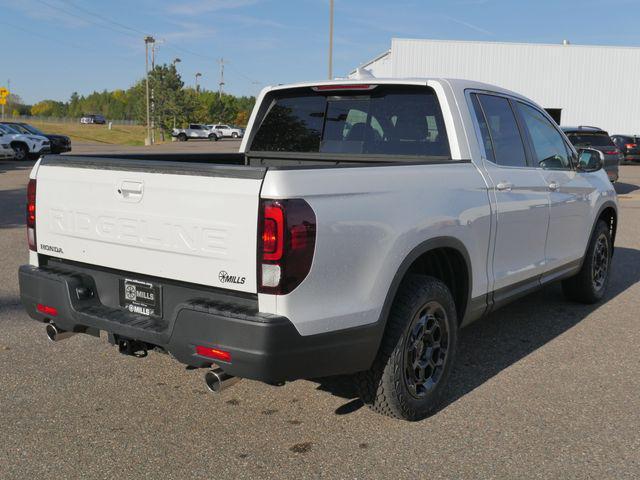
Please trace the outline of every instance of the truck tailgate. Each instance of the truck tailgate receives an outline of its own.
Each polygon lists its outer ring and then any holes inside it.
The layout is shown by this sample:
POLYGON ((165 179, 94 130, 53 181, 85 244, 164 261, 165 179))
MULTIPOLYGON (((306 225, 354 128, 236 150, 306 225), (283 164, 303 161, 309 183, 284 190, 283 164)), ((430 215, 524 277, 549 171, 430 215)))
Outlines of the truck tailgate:
POLYGON ((36 235, 38 252, 55 257, 146 275, 246 292, 256 292, 257 225, 260 189, 265 170, 260 168, 167 162, 148 162, 136 160, 83 159, 63 160, 45 156, 37 172, 37 218, 36 235))

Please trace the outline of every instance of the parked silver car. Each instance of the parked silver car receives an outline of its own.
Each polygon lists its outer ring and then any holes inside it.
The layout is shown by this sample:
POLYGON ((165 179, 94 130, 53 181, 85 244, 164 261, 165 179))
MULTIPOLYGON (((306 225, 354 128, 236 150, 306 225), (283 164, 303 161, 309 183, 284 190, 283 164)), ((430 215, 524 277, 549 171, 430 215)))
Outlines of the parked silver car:
POLYGON ((211 125, 207 125, 210 129, 214 130, 219 133, 222 137, 227 138, 242 138, 244 135, 244 129, 232 126, 225 124, 215 124, 211 125))
POLYGON ((182 129, 175 128, 172 130, 171 135, 181 141, 186 141, 190 139, 207 139, 211 141, 217 141, 222 136, 220 132, 210 128, 210 126, 202 124, 189 124, 187 128, 180 128, 182 129))

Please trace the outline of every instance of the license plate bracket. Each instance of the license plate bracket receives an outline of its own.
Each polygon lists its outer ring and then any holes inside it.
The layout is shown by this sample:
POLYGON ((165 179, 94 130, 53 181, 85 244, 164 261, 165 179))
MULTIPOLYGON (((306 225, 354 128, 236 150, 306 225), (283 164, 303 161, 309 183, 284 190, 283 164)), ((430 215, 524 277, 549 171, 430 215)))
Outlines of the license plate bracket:
POLYGON ((150 282, 126 278, 119 279, 119 298, 121 307, 133 313, 160 318, 162 317, 162 286, 150 282))

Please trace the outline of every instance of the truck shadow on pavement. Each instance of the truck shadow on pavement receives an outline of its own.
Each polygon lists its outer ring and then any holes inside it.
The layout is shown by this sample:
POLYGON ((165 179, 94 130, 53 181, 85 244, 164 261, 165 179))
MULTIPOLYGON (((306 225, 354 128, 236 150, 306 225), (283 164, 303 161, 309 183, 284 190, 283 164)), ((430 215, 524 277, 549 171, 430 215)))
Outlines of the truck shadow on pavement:
MULTIPOLYGON (((483 384, 507 368, 575 326, 589 315, 640 281, 640 250, 616 246, 613 262, 613 267, 606 297, 600 304, 586 305, 570 302, 564 298, 559 283, 555 283, 513 303, 460 331, 457 358, 441 410, 483 384)), ((337 408, 335 414, 342 415, 351 413, 364 406, 357 396, 352 381, 347 376, 319 380, 318 390, 325 391, 351 401, 337 408)))
POLYGON ((17 170, 28 170, 32 169, 35 162, 33 161, 26 161, 18 162, 10 160, 8 161, 0 161, 0 174, 10 171, 17 170))
POLYGON ((20 188, 21 189, 4 190, 0 190, 0 229, 7 228, 13 228, 25 225, 26 217, 26 189, 20 188))
POLYGON ((637 190, 640 189, 640 186, 633 184, 618 182, 616 182, 614 186, 615 190, 618 195, 623 195, 628 194, 637 190))

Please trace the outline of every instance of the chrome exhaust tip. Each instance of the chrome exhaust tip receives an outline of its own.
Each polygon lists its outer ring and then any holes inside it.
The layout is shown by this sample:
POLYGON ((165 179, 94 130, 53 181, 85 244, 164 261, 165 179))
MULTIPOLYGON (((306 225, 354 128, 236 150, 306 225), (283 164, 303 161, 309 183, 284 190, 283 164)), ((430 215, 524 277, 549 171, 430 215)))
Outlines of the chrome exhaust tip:
POLYGON ((49 340, 53 342, 64 340, 73 336, 75 332, 66 331, 58 328, 55 324, 48 324, 46 327, 46 334, 49 340))
POLYGON ((205 382, 209 390, 213 393, 219 394, 224 390, 238 383, 241 379, 240 377, 236 377, 226 374, 221 368, 217 367, 208 371, 205 375, 205 382))

